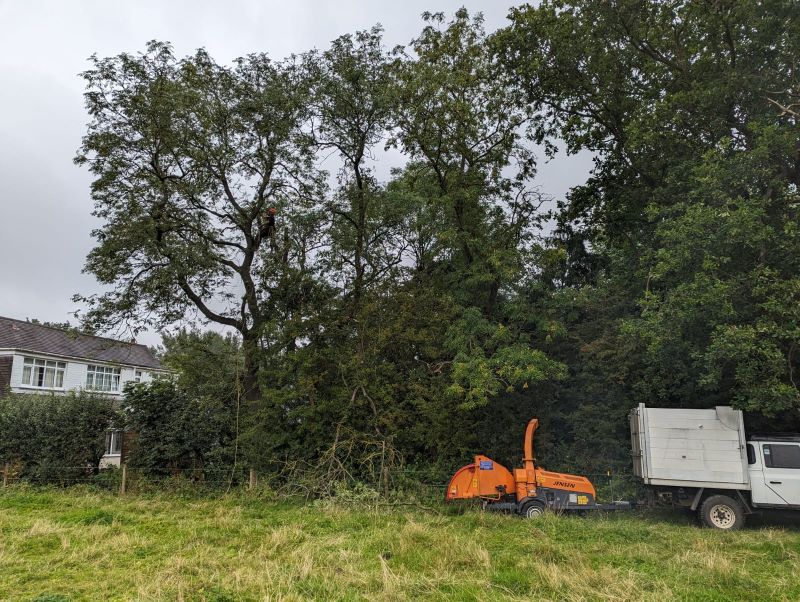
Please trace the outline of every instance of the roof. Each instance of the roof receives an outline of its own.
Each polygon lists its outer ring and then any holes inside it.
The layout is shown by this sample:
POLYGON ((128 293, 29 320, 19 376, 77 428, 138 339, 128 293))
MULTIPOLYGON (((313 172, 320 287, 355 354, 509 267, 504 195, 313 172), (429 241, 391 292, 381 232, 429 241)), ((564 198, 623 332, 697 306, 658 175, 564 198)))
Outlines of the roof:
POLYGON ((109 338, 83 334, 76 331, 70 331, 0 316, 0 349, 14 349, 29 352, 83 359, 115 364, 120 364, 157 369, 161 369, 161 363, 145 345, 119 341, 109 338))

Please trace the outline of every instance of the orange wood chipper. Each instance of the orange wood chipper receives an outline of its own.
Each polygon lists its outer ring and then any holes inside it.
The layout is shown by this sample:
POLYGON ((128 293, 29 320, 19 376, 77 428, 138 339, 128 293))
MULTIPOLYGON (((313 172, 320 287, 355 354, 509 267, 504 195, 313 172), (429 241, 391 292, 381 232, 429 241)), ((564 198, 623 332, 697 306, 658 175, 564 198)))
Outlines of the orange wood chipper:
POLYGON ((446 501, 477 498, 485 502, 487 509, 502 511, 512 511, 529 518, 536 517, 548 509, 564 511, 613 510, 630 509, 630 502, 615 502, 608 504, 597 504, 595 488, 586 477, 548 471, 536 465, 533 450, 533 438, 539 424, 538 419, 534 418, 529 421, 525 433, 523 467, 511 471, 486 456, 476 455, 473 463, 458 470, 450 481, 446 494, 446 501))

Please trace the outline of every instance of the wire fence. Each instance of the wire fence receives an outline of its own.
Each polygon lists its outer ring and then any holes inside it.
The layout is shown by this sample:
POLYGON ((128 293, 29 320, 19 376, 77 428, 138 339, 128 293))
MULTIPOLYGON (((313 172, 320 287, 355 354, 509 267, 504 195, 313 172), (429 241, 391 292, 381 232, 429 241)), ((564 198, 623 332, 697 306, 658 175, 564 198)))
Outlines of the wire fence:
MULTIPOLYGON (((352 497, 354 493, 387 497, 404 496, 424 500, 440 500, 444 497, 450 477, 427 470, 404 468, 392 471, 390 479, 384 483, 374 483, 352 480, 348 482, 326 483, 323 490, 303 482, 321 478, 313 475, 297 475, 274 473, 260 473, 253 468, 239 465, 234 467, 216 466, 194 467, 157 466, 141 467, 124 465, 107 467, 41 465, 28 467, 6 463, 2 467, 2 488, 10 488, 21 485, 68 487, 82 486, 122 495, 165 493, 184 495, 216 495, 234 492, 269 492, 278 497, 352 497)), ((610 470, 604 473, 583 474, 594 484, 598 500, 613 501, 629 497, 637 486, 631 474, 615 473, 610 470)))
POLYGON ((40 465, 27 467, 6 463, 2 468, 2 488, 8 488, 23 484, 42 486, 71 487, 76 486, 89 486, 96 489, 117 492, 121 495, 151 492, 194 493, 228 492, 232 490, 252 490, 258 482, 257 472, 245 467, 219 467, 177 468, 173 466, 160 466, 143 468, 124 465, 116 467, 40 465))

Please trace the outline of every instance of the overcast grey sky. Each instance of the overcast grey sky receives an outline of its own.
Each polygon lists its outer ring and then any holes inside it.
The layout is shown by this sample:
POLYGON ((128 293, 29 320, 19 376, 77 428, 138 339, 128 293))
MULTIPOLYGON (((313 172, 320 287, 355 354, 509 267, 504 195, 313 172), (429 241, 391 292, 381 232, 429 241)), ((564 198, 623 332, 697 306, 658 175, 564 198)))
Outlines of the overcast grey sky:
MULTIPOLYGON (((520 3, 500 0, 354 0, 128 1, 0 0, 0 316, 58 321, 74 320, 72 294, 98 291, 95 279, 80 272, 86 255, 92 247, 90 232, 98 223, 91 215, 90 174, 71 163, 88 119, 83 108, 83 83, 77 74, 88 67, 87 58, 94 53, 103 56, 142 50, 149 39, 171 41, 179 57, 203 46, 221 63, 251 52, 266 52, 277 59, 315 47, 322 48, 339 35, 382 23, 388 47, 409 42, 421 28, 420 14, 425 10, 451 13, 463 5, 473 12, 483 11, 489 32, 504 25, 509 7, 520 3)), ((537 184, 547 193, 561 197, 569 187, 583 182, 591 166, 591 158, 586 155, 560 158, 540 166, 537 184)), ((140 342, 159 343, 157 333, 140 337, 140 342)), ((379 165, 378 174, 388 174, 390 165, 379 165)))

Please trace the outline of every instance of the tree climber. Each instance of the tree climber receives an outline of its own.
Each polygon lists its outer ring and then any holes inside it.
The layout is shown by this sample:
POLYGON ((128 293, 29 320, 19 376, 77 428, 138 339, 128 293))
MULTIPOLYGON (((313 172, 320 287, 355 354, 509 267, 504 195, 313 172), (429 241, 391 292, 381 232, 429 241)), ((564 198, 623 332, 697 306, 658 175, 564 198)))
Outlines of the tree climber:
POLYGON ((270 245, 273 250, 275 247, 274 241, 275 223, 275 216, 277 212, 276 208, 270 207, 267 211, 267 215, 265 223, 262 226, 260 234, 262 239, 266 238, 270 238, 270 245))

